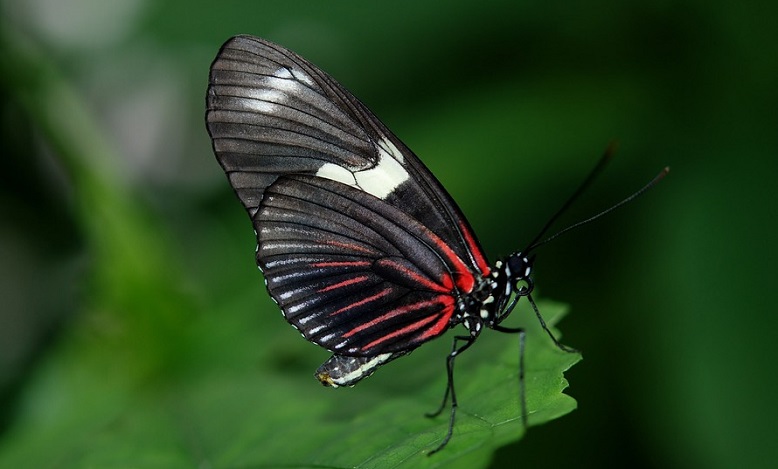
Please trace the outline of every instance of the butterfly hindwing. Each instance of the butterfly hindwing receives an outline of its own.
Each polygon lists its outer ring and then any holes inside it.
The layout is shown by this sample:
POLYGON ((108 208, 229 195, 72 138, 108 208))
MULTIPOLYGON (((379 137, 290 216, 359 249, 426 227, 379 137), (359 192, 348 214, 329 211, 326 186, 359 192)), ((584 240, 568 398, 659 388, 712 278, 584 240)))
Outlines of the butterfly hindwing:
POLYGON ((341 354, 370 356, 410 350, 445 331, 455 310, 457 294, 472 290, 474 279, 466 264, 435 234, 400 210, 369 194, 338 182, 311 176, 285 176, 267 189, 256 217, 259 227, 257 260, 265 275, 270 293, 279 304, 287 320, 300 330, 308 340, 341 354))

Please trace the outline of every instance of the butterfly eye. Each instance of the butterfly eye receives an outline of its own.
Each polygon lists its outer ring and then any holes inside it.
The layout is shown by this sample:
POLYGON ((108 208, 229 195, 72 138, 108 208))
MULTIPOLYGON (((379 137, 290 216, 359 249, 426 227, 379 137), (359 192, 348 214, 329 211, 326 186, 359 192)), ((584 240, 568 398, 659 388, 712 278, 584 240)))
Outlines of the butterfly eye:
POLYGON ((534 285, 529 277, 528 277, 517 280, 514 286, 514 290, 518 296, 525 296, 529 295, 532 291, 534 287, 534 285))

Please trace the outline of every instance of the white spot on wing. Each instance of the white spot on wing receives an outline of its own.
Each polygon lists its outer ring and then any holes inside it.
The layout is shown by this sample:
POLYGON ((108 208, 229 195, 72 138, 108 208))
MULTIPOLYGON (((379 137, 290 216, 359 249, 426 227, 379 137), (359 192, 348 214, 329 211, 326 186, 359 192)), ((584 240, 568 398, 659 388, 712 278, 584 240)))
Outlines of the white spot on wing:
POLYGON ((335 337, 335 333, 331 333, 324 336, 319 339, 322 342, 326 342, 330 340, 335 337))
MULTIPOLYGON (((308 308, 312 305, 313 301, 312 300, 308 300, 293 305, 287 306, 284 311, 284 316, 288 318, 293 317, 301 310, 308 308)), ((311 320, 312 316, 310 315, 301 317, 298 322, 302 325, 311 320)))
POLYGON ((288 78, 292 78, 293 74, 289 69, 285 67, 281 67, 274 73, 274 77, 288 79, 288 78))
MULTIPOLYGON (((377 368, 387 361, 392 355, 391 353, 376 355, 351 372, 343 375, 332 378, 333 382, 338 385, 346 385, 370 375, 377 368)), ((359 360, 358 358, 354 357, 353 360, 359 360)))
POLYGON ((384 199, 393 191, 404 182, 409 179, 409 175, 398 160, 394 158, 379 145, 379 161, 375 167, 362 171, 358 172, 354 174, 358 186, 363 190, 379 198, 384 199))
POLYGON ((377 145, 394 159, 401 163, 404 163, 404 158, 402 154, 390 140, 383 138, 377 145))
POLYGON ((332 163, 327 163, 320 167, 316 174, 316 176, 335 181, 340 182, 353 187, 357 187, 356 181, 352 172, 345 168, 332 163))
POLYGON ((259 95, 256 99, 250 100, 246 100, 245 102, 247 110, 262 114, 271 114, 275 112, 277 107, 275 103, 271 102, 267 102, 265 97, 259 97, 259 95))
POLYGON ((249 95, 250 99, 245 101, 246 107, 252 110, 260 113, 271 114, 277 111, 277 104, 281 104, 286 100, 288 95, 296 92, 301 86, 298 82, 294 80, 293 74, 286 67, 280 67, 273 75, 262 79, 262 87, 249 95))
POLYGON ((280 90, 286 92, 293 92, 299 89, 300 86, 298 82, 294 80, 291 72, 286 67, 281 67, 270 77, 265 78, 265 85, 276 90, 280 90))
POLYGON ((371 168, 360 171, 353 171, 341 166, 331 163, 327 163, 320 167, 316 174, 316 176, 340 182, 360 189, 379 198, 384 199, 410 177, 408 173, 402 165, 403 156, 390 140, 384 139, 377 143, 378 159, 377 164, 371 168))
POLYGON ((293 289, 285 292, 279 295, 279 299, 282 300, 286 300, 290 298, 295 295, 305 291, 307 287, 301 287, 299 288, 293 289))
POLYGON ((294 68, 291 72, 291 73, 296 79, 310 86, 315 86, 315 84, 309 76, 303 72, 299 70, 294 70, 294 68))

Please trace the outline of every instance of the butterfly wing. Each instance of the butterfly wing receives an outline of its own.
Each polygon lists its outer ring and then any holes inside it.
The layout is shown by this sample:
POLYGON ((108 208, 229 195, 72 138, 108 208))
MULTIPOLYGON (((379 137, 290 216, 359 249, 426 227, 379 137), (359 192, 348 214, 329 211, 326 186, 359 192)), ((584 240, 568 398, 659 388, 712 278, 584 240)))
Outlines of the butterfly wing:
POLYGON ((237 36, 226 42, 212 65, 207 100, 207 125, 217 157, 236 193, 251 217, 257 232, 261 231, 261 222, 256 216, 268 188, 285 175, 312 175, 339 182, 365 192, 399 209, 410 218, 420 222, 439 237, 476 272, 488 274, 489 268, 482 250, 468 223, 455 203, 421 161, 374 116, 361 102, 324 72, 298 55, 276 44, 250 36, 237 36))
POLYGON ((441 238, 402 211, 363 191, 341 183, 318 177, 296 175, 280 178, 267 189, 255 217, 259 227, 257 260, 264 273, 269 291, 278 302, 287 320, 302 332, 307 339, 339 354, 354 356, 367 356, 408 351, 444 332, 449 326, 457 304, 457 292, 470 292, 476 280, 469 268, 441 238))

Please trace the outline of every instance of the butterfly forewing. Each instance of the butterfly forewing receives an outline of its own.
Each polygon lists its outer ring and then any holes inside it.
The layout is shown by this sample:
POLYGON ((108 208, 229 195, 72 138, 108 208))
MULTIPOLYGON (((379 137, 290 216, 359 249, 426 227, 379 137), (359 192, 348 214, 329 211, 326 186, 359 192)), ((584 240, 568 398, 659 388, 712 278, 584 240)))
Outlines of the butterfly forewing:
POLYGON ((411 219, 418 221, 434 233, 475 272, 486 274, 490 270, 479 244, 457 206, 435 178, 410 150, 385 127, 363 104, 328 75, 293 52, 262 39, 246 36, 238 36, 225 43, 212 66, 207 101, 207 123, 216 155, 236 193, 252 218, 257 232, 261 231, 261 223, 255 215, 262 205, 266 190, 286 175, 305 174, 340 182, 357 189, 399 209, 411 219))

